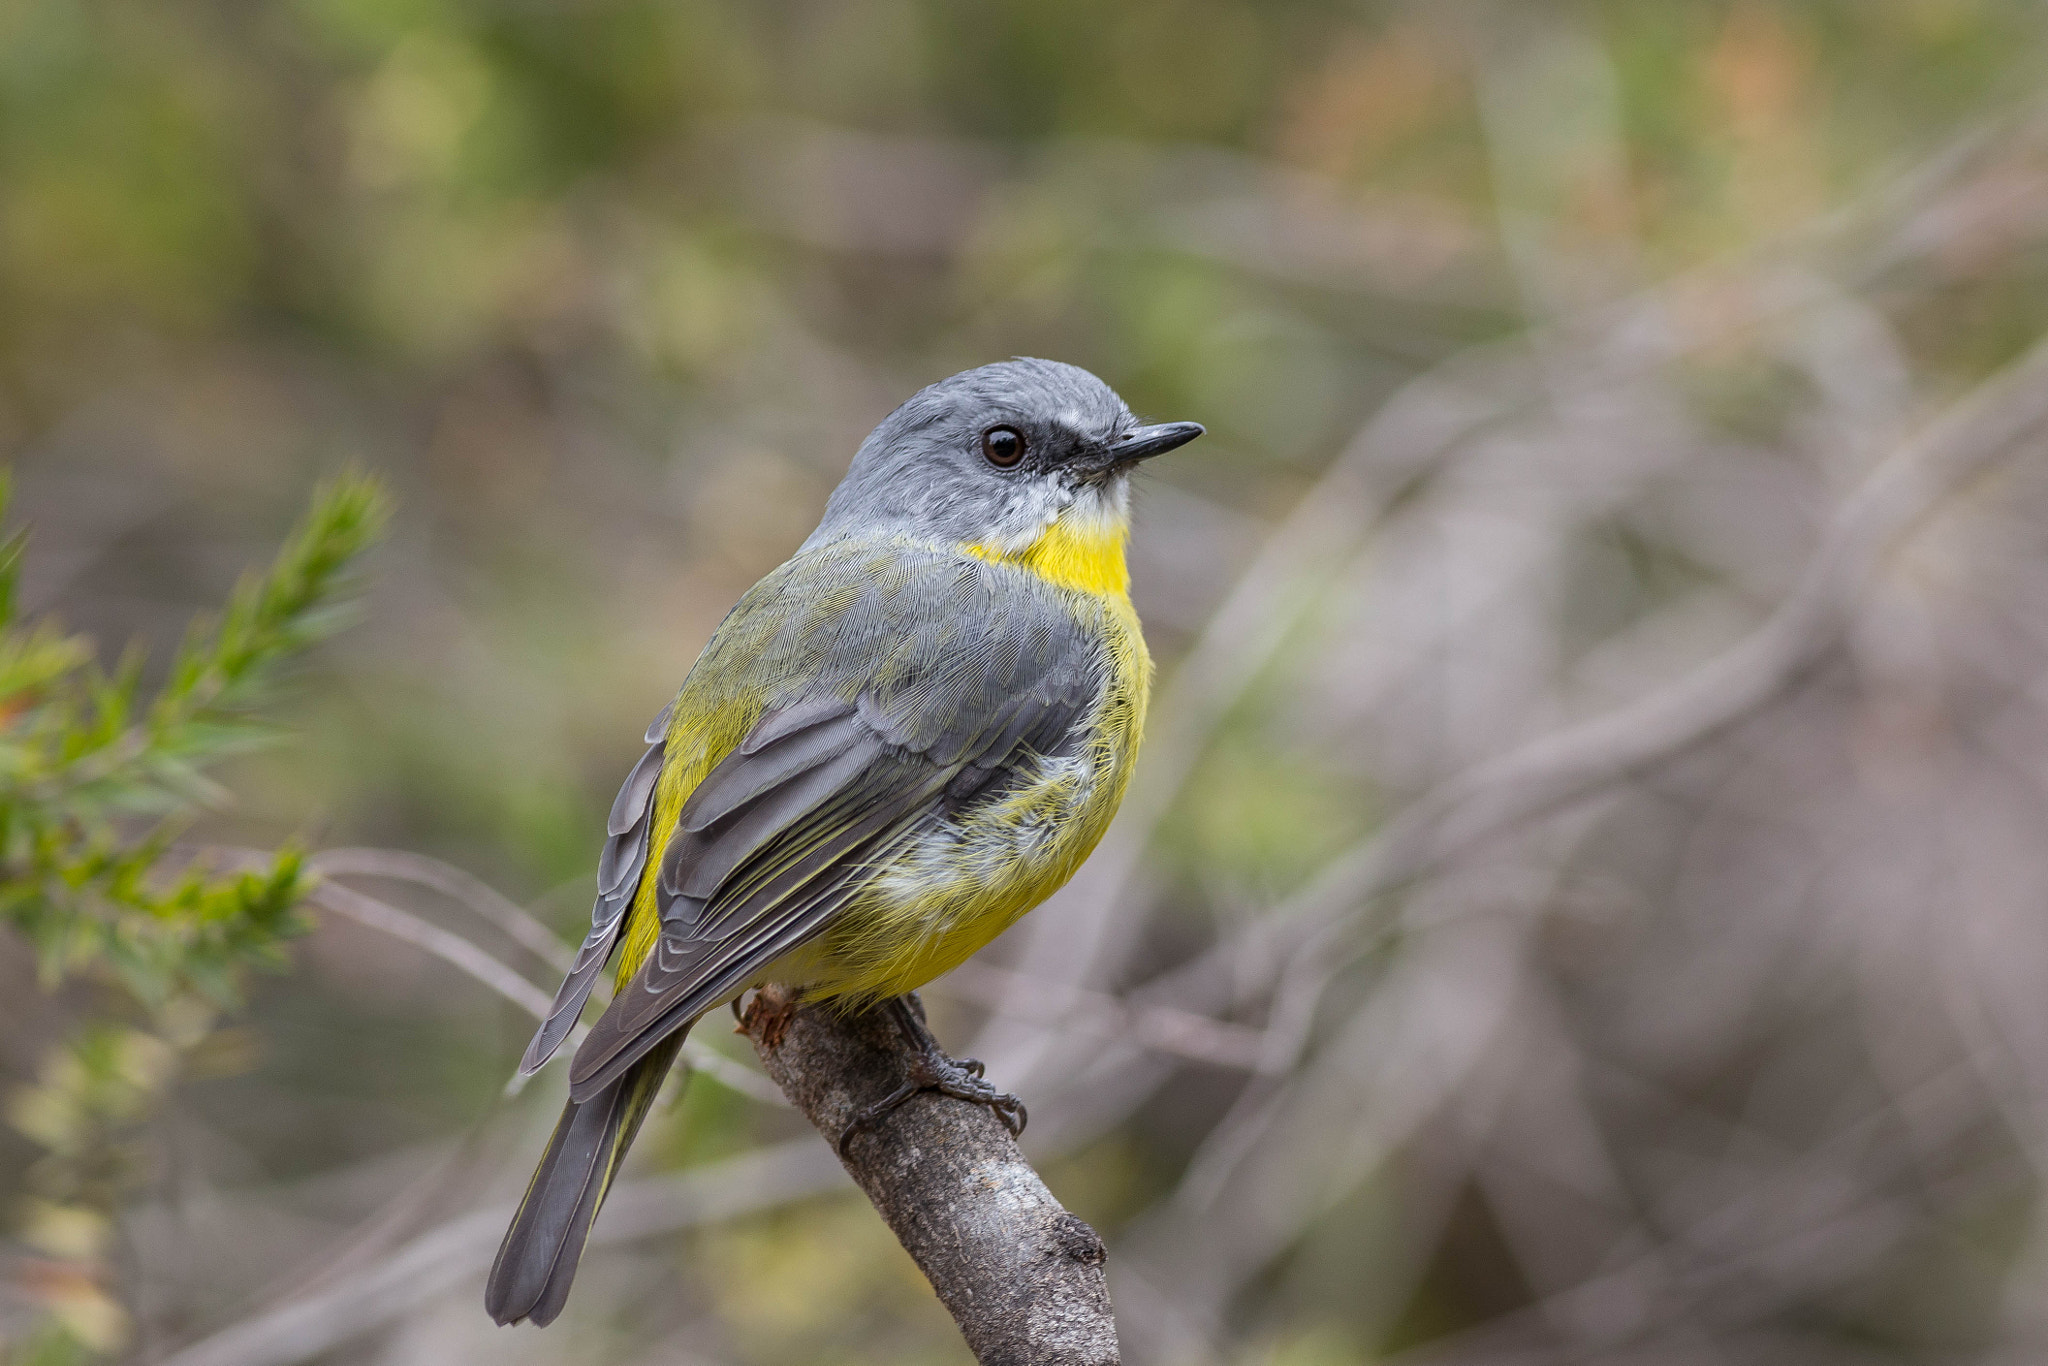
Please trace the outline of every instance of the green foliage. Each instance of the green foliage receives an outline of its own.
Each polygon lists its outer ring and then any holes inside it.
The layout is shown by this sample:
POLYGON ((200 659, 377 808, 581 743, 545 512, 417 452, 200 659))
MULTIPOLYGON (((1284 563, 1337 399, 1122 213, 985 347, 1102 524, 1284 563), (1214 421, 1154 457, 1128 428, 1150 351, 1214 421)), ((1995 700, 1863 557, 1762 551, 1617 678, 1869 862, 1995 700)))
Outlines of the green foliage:
POLYGON ((325 486, 268 571, 243 579, 218 618, 193 624, 154 697, 141 697, 142 657, 133 650, 111 674, 98 667, 89 644, 49 623, 17 620, 14 592, 27 536, 19 532, 0 548, 0 916, 32 942, 48 983, 95 965, 108 969, 149 1019, 145 1028, 121 1022, 119 1003, 49 1052, 36 1082, 11 1096, 6 1120, 44 1153, 30 1170, 16 1234, 37 1260, 22 1284, 43 1312, 6 1359, 41 1366, 92 1360, 123 1347, 130 1327, 107 1260, 119 1201, 141 1168, 140 1126, 214 1033, 220 1006, 232 1003, 243 971, 280 961, 282 943, 303 927, 296 908, 309 882, 298 853, 286 849, 258 868, 221 870, 176 856, 174 840, 194 815, 221 799, 205 768, 267 736, 256 715, 288 662, 345 621, 349 567, 376 538, 387 512, 382 486, 363 476, 346 476, 325 486))
POLYGON ((294 909, 307 887, 299 855, 287 849, 261 868, 223 870, 173 859, 173 842, 193 816, 221 799, 205 768, 267 736, 255 713, 290 660, 345 621, 348 569, 379 532, 386 512, 386 496, 372 479, 348 475, 325 486, 269 570, 239 583, 218 619, 194 623, 154 698, 141 697, 142 658, 133 650, 111 673, 97 666, 88 643, 46 622, 17 621, 13 594, 27 535, 17 533, 0 552, 0 916, 34 944, 45 979, 52 983, 90 964, 105 964, 140 1001, 154 1007, 187 990, 229 1004, 243 968, 277 962, 280 943, 300 927, 294 909))

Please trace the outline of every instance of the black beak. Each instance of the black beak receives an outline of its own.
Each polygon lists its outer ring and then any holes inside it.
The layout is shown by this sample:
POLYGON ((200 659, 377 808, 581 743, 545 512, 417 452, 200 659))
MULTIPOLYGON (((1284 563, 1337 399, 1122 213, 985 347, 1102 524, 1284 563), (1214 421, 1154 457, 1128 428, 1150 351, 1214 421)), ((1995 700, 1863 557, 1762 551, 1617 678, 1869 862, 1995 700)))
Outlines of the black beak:
POLYGON ((1204 426, 1191 422, 1176 422, 1137 428, 1122 439, 1103 448, 1103 455, 1116 466, 1125 466, 1178 448, 1205 434, 1204 426))

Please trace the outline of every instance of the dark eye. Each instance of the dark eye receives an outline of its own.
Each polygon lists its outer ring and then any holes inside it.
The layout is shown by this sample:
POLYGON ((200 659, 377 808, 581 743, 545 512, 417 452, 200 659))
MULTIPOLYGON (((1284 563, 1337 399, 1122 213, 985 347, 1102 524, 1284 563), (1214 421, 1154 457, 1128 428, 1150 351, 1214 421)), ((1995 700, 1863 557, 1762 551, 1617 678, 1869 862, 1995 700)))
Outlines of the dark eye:
POLYGON ((992 465, 1006 468, 1015 465, 1022 457, 1026 449, 1026 440, 1014 427, 998 426, 983 432, 981 439, 981 452, 992 465))

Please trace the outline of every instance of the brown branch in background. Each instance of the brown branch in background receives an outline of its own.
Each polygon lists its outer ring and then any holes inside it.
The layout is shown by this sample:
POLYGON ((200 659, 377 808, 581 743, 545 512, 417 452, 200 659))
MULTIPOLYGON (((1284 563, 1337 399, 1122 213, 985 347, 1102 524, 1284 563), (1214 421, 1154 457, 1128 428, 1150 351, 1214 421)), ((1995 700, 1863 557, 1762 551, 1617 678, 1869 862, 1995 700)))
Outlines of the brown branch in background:
MULTIPOLYGON (((467 938, 432 923, 411 912, 332 880, 334 874, 375 876, 426 884, 500 922, 516 917, 544 927, 482 881, 438 861, 393 850, 359 848, 319 852, 308 859, 308 866, 325 877, 307 898, 309 904, 419 948, 460 971, 535 1018, 545 1019, 552 994, 467 938)), ((753 1100, 779 1107, 783 1097, 754 1071, 694 1040, 685 1045, 683 1060, 692 1069, 753 1100)), ((272 856, 268 851, 206 845, 189 851, 192 856, 222 867, 265 867, 272 856)), ((588 1027, 579 1025, 568 1041, 572 1049, 588 1027)), ((522 1089, 526 1079, 515 1077, 507 1093, 522 1089)))
POLYGON ((322 876, 361 876, 387 879, 429 887, 488 922, 557 971, 568 972, 576 952, 551 929, 480 878, 447 862, 406 850, 352 847, 322 850, 307 861, 322 876))
POLYGON ((1942 412, 1889 457, 1843 502, 1793 590, 1757 628, 1728 650, 1635 701, 1532 741, 1449 779, 1330 862, 1312 880, 1235 938, 1129 994, 1134 1007, 1179 995, 1185 1008, 1198 1011, 1213 1004, 1188 984, 1219 971, 1249 955, 1269 985, 1296 953, 1322 953, 1374 896, 1435 870, 1474 847, 1629 776, 1668 761, 1760 710, 1794 684, 1839 641, 1863 592, 1901 538, 1964 485, 2018 451, 2033 448, 2048 425, 2048 339, 2044 339, 1942 412))
MULTIPOLYGON (((1055 1201, 998 1116, 984 1107, 929 1093, 915 1096, 848 1145, 842 1162, 929 1280, 983 1366, 1107 1366, 1120 1360, 1104 1270, 1105 1247, 1094 1230, 1055 1201)), ((769 1074, 828 1141, 836 1142, 857 1111, 891 1093, 908 1076, 913 1051, 889 1017, 880 1010, 850 1017, 798 1004, 772 986, 757 996, 743 1024, 769 1074)))
MULTIPOLYGON (((496 1250, 515 1206, 508 1204, 487 1206, 447 1222, 406 1243, 391 1254, 316 1291, 278 1304, 172 1354, 160 1366, 288 1366, 323 1355, 341 1344, 392 1323, 458 1286, 480 1281, 496 1250)), ((776 1207, 837 1187, 840 1178, 814 1143, 804 1140, 769 1147, 672 1174, 619 1183, 611 1192, 605 1218, 592 1230, 591 1247, 609 1246, 659 1236, 776 1207)))
MULTIPOLYGON (((308 898, 312 904, 403 941, 414 944, 460 970, 540 1020, 545 1018, 552 996, 468 940, 376 898, 330 881, 321 883, 308 898)), ((742 1064, 700 1044, 686 1043, 682 1060, 691 1068, 752 1099, 770 1105, 782 1105, 782 1097, 742 1064)), ((571 1046, 580 1041, 586 1026, 579 1025, 569 1040, 571 1046)), ((521 1090, 526 1079, 515 1077, 509 1091, 521 1090)))
POLYGON ((1231 1069, 1259 1070, 1268 1051, 1265 1031, 1167 1006, 1133 1007, 1117 996, 1026 975, 977 960, 971 959, 927 987, 1043 1029, 1136 1045, 1151 1051, 1231 1069))
POLYGON ((456 968, 530 1014, 543 1019, 551 1003, 550 994, 468 940, 383 901, 334 882, 322 882, 307 899, 320 908, 420 948, 456 968))

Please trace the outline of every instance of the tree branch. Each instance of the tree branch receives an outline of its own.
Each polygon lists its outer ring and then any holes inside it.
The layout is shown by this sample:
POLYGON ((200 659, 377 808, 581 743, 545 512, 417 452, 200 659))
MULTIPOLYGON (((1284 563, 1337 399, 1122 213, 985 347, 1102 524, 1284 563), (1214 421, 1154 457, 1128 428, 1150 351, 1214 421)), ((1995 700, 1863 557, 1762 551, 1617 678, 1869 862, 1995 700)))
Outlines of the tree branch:
MULTIPOLYGON (((851 1143, 841 1161, 925 1274, 982 1366, 1112 1366, 1120 1360, 1104 1270, 1105 1249, 1094 1229, 1057 1203, 997 1116, 985 1107, 926 1093, 912 1098, 851 1143)), ((772 985, 755 998, 743 1024, 769 1074, 828 1141, 835 1142, 857 1110, 892 1092, 909 1075, 910 1045, 881 1011, 851 1016, 800 1004, 772 985)))

